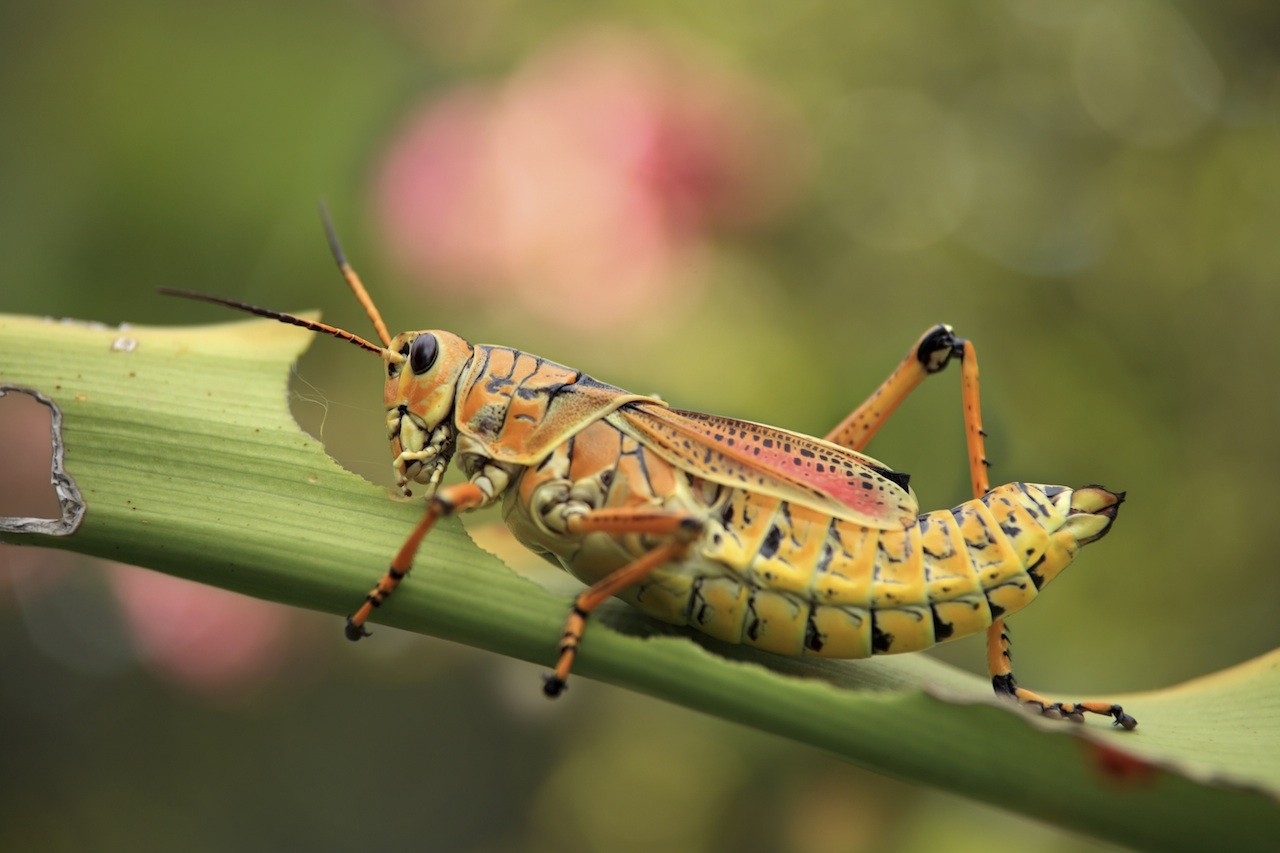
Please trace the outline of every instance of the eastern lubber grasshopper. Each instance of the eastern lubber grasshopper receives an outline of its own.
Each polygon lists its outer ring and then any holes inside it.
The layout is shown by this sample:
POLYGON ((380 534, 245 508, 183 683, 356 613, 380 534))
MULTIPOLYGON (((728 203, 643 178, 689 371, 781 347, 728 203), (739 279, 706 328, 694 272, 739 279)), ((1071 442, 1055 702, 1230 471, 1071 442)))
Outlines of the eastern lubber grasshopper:
POLYGON ((974 346, 943 324, 929 328, 882 385, 823 439, 733 419, 674 409, 653 397, 629 393, 568 368, 508 347, 471 344, 448 331, 408 331, 393 337, 345 256, 326 216, 329 243, 343 276, 374 324, 381 346, 339 328, 219 297, 165 290, 331 334, 383 357, 386 422, 397 484, 407 497, 413 482, 426 486, 426 512, 345 628, 350 640, 363 638, 367 620, 404 579, 422 542, 440 517, 503 502, 505 521, 524 546, 560 565, 590 586, 574 599, 544 692, 553 698, 563 690, 591 612, 615 594, 658 619, 780 654, 854 658, 924 649, 942 641, 986 631, 989 669, 995 691, 1051 716, 1082 720, 1084 712, 1110 716, 1127 730, 1137 721, 1109 702, 1055 702, 1015 685, 1004 618, 1023 607, 1074 558, 1080 547, 1108 533, 1124 495, 1094 485, 1081 488, 1015 483, 989 489, 974 346), (974 499, 949 510, 920 513, 906 476, 861 453, 903 399, 927 376, 942 370, 953 357, 961 361, 965 428, 974 499), (441 477, 454 459, 468 480, 442 488, 441 477))

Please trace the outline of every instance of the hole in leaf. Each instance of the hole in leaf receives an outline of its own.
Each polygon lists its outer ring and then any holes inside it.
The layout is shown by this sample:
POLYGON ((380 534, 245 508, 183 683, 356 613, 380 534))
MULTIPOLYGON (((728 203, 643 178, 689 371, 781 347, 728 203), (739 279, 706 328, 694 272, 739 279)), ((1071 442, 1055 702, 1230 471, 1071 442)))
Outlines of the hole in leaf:
POLYGON ((49 476, 53 458, 51 438, 52 411, 29 394, 9 392, 0 397, 0 516, 57 519, 63 514, 49 476))

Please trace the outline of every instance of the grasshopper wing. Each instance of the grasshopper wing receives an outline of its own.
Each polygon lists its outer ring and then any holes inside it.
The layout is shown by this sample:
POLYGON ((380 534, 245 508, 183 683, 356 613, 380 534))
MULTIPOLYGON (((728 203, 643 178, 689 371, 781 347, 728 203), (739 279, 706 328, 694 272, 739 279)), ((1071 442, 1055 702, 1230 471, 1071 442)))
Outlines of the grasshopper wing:
POLYGON ((611 413, 607 420, 657 454, 692 475, 727 486, 755 490, 844 519, 878 529, 904 529, 914 524, 918 510, 916 498, 906 485, 907 478, 871 458, 823 440, 764 425, 634 401, 611 413))

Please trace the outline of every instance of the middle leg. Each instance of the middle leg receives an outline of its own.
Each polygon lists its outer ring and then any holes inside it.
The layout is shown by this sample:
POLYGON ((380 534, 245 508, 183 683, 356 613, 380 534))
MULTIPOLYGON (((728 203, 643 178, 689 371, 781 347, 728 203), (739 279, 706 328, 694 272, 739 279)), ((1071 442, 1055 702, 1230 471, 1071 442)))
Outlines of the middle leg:
POLYGON ((629 563, 615 570, 576 596, 559 644, 557 661, 553 671, 544 676, 544 693, 551 698, 558 697, 564 690, 590 614, 605 601, 632 586, 641 582, 658 567, 683 557, 690 543, 702 530, 702 521, 689 513, 659 509, 637 508, 611 508, 597 510, 570 517, 566 525, 569 533, 582 534, 593 532, 616 534, 644 534, 669 537, 666 541, 629 563))

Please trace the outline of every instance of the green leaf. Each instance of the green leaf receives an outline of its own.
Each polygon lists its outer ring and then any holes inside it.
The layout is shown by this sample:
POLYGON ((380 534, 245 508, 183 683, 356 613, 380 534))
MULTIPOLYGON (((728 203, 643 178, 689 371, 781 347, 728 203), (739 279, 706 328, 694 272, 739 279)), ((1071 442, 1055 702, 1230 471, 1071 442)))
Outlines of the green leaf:
MULTIPOLYGON (((994 699, 986 681, 920 655, 852 662, 781 658, 715 642, 650 622, 619 603, 611 603, 589 627, 575 672, 826 749, 866 768, 959 794, 1120 843, 1163 849, 1265 849, 1280 836, 1280 655, 1276 652, 1224 672, 1158 692, 1114 697, 1141 721, 1137 732, 1114 731, 1095 719, 1084 725, 1042 720, 994 699)), ((287 380, 292 362, 314 337, 308 332, 262 321, 196 328, 127 328, 0 316, 0 384, 39 391, 61 409, 66 471, 82 494, 87 512, 73 535, 0 533, 4 541, 69 549, 146 567, 260 597, 341 615, 358 604, 420 514, 420 503, 400 500, 338 466, 296 425, 287 408, 287 380)), ((549 666, 570 603, 520 576, 474 545, 453 519, 432 532, 412 577, 377 615, 384 622, 549 666)))

